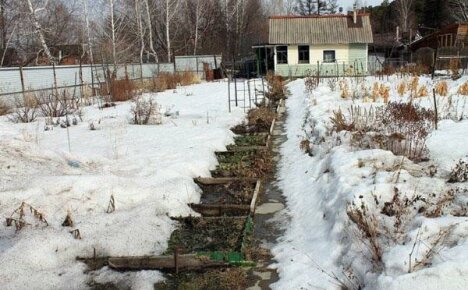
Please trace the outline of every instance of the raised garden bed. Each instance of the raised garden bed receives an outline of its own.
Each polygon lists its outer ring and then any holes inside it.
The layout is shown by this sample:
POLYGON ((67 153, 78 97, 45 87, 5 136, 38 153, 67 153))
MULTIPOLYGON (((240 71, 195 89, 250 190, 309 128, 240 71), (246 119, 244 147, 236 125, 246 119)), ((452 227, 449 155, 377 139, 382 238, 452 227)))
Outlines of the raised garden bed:
POLYGON ((176 248, 181 253, 208 252, 211 251, 230 252, 241 251, 244 237, 247 219, 246 217, 219 217, 215 218, 205 217, 186 217, 182 218, 177 218, 179 224, 177 228, 171 235, 168 244, 167 254, 173 254, 176 248))
POLYGON ((211 180, 208 184, 197 180, 195 180, 203 191, 200 203, 196 204, 190 204, 191 208, 206 217, 209 216, 246 216, 253 210, 256 202, 256 197, 260 189, 261 181, 259 180, 244 179, 228 180, 222 183, 216 183, 215 179, 211 180))
POLYGON ((260 133, 258 134, 247 134, 241 135, 234 137, 234 144, 228 145, 227 148, 230 151, 236 150, 237 151, 242 150, 257 149, 261 149, 267 146, 269 137, 270 136, 266 133, 260 133))
POLYGON ((256 180, 245 180, 240 179, 234 180, 224 183, 218 184, 206 184, 197 182, 203 193, 201 197, 200 204, 235 204, 239 205, 246 204, 250 204, 255 188, 256 184, 256 180))
POLYGON ((225 268, 223 269, 213 269, 202 272, 186 272, 177 274, 169 275, 168 279, 162 282, 155 284, 154 290, 197 290, 201 289, 206 290, 218 290, 222 289, 239 290, 247 289, 247 275, 245 271, 239 268, 225 268))
POLYGON ((231 155, 235 157, 223 157, 224 161, 220 161, 216 169, 211 172, 213 177, 240 177, 261 178, 270 173, 273 167, 272 157, 270 152, 266 151, 256 151, 256 154, 250 154, 243 158, 238 158, 239 155, 231 155))

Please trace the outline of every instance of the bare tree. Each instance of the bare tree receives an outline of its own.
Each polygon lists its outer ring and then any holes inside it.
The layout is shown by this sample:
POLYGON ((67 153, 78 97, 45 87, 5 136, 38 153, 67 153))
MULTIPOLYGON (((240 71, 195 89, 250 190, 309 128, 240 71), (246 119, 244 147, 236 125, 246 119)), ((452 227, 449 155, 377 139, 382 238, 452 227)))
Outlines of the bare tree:
POLYGON ((150 52, 153 56, 154 57, 156 62, 158 62, 158 56, 154 48, 153 33, 153 28, 150 10, 150 6, 149 5, 148 0, 144 0, 146 11, 146 22, 148 29, 149 42, 150 52))
POLYGON ((38 7, 34 7, 32 1, 33 0, 26 0, 29 10, 29 17, 35 29, 35 32, 39 38, 42 48, 48 59, 50 63, 56 64, 56 60, 52 55, 48 46, 45 39, 43 30, 41 25, 38 19, 37 14, 39 12, 45 10, 48 4, 49 0, 45 0, 45 1, 42 6, 38 7))
POLYGON ((408 31, 410 27, 410 17, 412 16, 413 12, 413 8, 414 0, 396 0, 395 2, 396 8, 399 18, 399 20, 402 32, 408 32, 408 31))
POLYGON ((455 20, 461 22, 468 22, 468 1, 466 0, 449 0, 449 5, 452 9, 452 14, 455 20))
POLYGON ((143 56, 145 48, 144 34, 142 22, 142 18, 140 6, 140 0, 134 0, 134 3, 135 15, 138 28, 138 34, 140 41, 140 52, 139 56, 140 66, 142 66, 143 62, 143 56))
POLYGON ((180 0, 163 0, 164 2, 164 16, 165 36, 166 40, 165 38, 166 43, 165 43, 167 54, 167 58, 169 62, 171 61, 172 57, 171 34, 171 25, 176 16, 179 11, 180 0))
POLYGON ((91 65, 92 64, 94 64, 94 60, 93 51, 92 47, 93 47, 91 39, 90 24, 89 19, 88 0, 82 0, 83 2, 83 15, 86 31, 87 40, 88 44, 88 52, 91 65))

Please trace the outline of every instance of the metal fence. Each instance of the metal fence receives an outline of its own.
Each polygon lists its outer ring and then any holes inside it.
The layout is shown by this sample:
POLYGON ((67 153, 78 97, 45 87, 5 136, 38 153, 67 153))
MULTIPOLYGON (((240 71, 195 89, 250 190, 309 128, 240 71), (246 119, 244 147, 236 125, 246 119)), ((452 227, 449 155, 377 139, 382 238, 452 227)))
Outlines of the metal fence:
MULTIPOLYGON (((108 70, 113 71, 113 65, 109 64, 96 64, 94 65, 76 65, 56 66, 55 68, 51 66, 0 68, 0 97, 5 97, 27 92, 31 92, 43 90, 50 90, 56 87, 59 89, 72 88, 83 86, 97 86, 105 81, 105 75, 108 70)), ((203 80, 205 76, 205 69, 218 69, 222 60, 220 55, 205 55, 203 56, 175 56, 175 63, 132 64, 118 65, 116 69, 116 78, 121 79, 127 75, 130 79, 139 79, 150 78, 164 72, 172 73, 189 71, 197 74, 203 80)))

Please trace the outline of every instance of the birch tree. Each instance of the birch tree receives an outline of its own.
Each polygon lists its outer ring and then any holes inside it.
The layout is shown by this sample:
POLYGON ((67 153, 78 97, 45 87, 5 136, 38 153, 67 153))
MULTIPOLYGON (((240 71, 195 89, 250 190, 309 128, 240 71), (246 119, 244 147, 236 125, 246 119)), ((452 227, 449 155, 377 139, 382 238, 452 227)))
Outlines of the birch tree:
POLYGON ((42 49, 46 55, 50 63, 55 64, 56 64, 56 60, 52 55, 48 46, 45 39, 43 29, 38 19, 38 18, 37 14, 42 11, 45 10, 48 4, 49 0, 45 0, 42 6, 36 7, 33 5, 32 0, 26 0, 29 11, 29 16, 30 20, 34 26, 35 32, 39 38, 42 48, 42 49))
POLYGON ((138 30, 138 34, 140 41, 140 53, 139 55, 140 67, 143 63, 143 56, 145 48, 144 34, 142 22, 142 18, 140 6, 140 0, 134 0, 134 6, 135 14, 138 30))
POLYGON ((92 46, 93 48, 91 37, 90 27, 89 16, 88 4, 88 0, 82 0, 83 4, 83 15, 86 32, 86 34, 88 45, 88 51, 89 57, 91 64, 94 64, 94 60, 93 51, 92 46))
POLYGON ((399 17, 399 23, 401 27, 402 32, 408 32, 408 31, 410 24, 410 18, 413 12, 413 4, 414 0, 396 0, 395 2, 397 13, 399 17))
POLYGON ((163 0, 165 4, 165 29, 166 43, 167 57, 169 62, 171 61, 172 57, 171 35, 171 24, 175 17, 179 11, 180 0, 163 0))
POLYGON ((154 47, 153 32, 153 28, 150 10, 150 6, 148 0, 143 0, 145 5, 146 15, 146 24, 148 29, 149 45, 150 52, 153 56, 154 57, 156 62, 158 62, 158 56, 154 47))

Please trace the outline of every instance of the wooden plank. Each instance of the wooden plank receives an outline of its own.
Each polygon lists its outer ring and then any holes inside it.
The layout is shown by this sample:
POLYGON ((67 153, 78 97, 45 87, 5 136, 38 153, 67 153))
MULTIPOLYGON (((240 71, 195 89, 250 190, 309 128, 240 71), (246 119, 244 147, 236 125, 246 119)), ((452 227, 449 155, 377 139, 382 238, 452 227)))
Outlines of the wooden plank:
MULTIPOLYGON (((108 263, 109 267, 116 270, 168 270, 175 269, 175 260, 173 255, 166 255, 164 256, 145 256, 123 257, 108 257, 108 263)), ((200 256, 193 254, 189 254, 187 255, 178 255, 177 260, 177 267, 179 270, 200 269, 210 267, 225 267, 229 265, 227 262, 213 261, 206 257, 200 256)))
POLYGON ((213 185, 224 184, 234 182, 256 182, 257 180, 256 178, 252 178, 226 177, 213 178, 211 177, 198 177, 193 180, 197 183, 207 185, 213 185))
POLYGON ((215 153, 217 154, 227 152, 238 152, 247 151, 262 150, 266 150, 269 148, 266 146, 236 146, 226 151, 216 151, 215 153))
POLYGON ((254 213, 255 211, 256 203, 259 193, 261 186, 261 180, 257 180, 257 182, 254 193, 253 197, 251 201, 250 209, 251 213, 254 213))
POLYGON ((195 204, 191 203, 193 204, 189 204, 190 207, 201 214, 205 217, 208 217, 221 216, 225 214, 235 212, 233 213, 241 212, 245 212, 245 216, 249 213, 250 207, 249 205, 226 204, 195 204))

